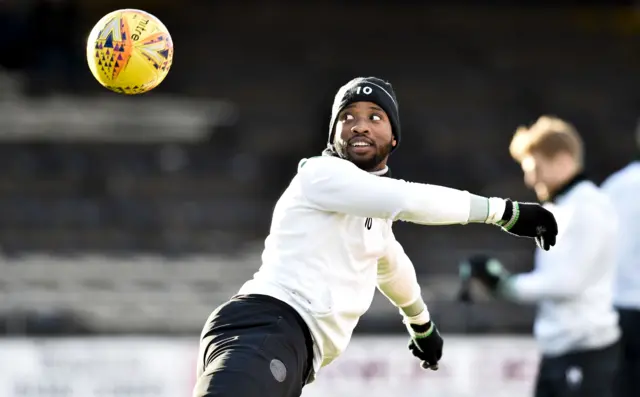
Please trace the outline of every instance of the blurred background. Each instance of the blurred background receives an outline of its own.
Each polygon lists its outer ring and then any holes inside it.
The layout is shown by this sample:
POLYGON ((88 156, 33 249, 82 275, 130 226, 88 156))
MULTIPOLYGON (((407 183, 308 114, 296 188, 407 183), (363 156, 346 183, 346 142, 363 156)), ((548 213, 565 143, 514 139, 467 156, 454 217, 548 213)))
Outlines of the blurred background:
MULTIPOLYGON (((523 186, 520 167, 509 158, 508 145, 516 126, 533 122, 542 114, 553 114, 573 122, 585 139, 589 175, 598 183, 638 155, 634 137, 640 111, 640 4, 633 1, 370 1, 63 0, 0 0, 0 334, 0 396, 189 396, 199 332, 210 311, 232 295, 257 269, 273 206, 293 176, 299 159, 319 154, 326 144, 331 102, 337 89, 352 77, 374 75, 389 80, 397 91, 404 140, 389 162, 396 178, 445 185, 481 194, 532 200, 536 197, 523 186), (141 8, 158 16, 170 30, 175 44, 175 60, 166 81, 149 94, 133 97, 118 96, 101 87, 90 74, 84 54, 87 33, 103 15, 118 8, 141 8), (110 387, 97 390, 85 380, 98 375, 68 375, 95 367, 110 387), (147 372, 150 386, 127 384, 115 387, 116 378, 131 382, 133 367, 139 381, 147 372), (167 384, 179 377, 181 386, 167 384)), ((469 306, 456 302, 458 261, 472 253, 483 252, 498 256, 512 271, 528 271, 532 264, 533 245, 482 225, 433 227, 396 224, 396 234, 416 266, 430 310, 445 334, 452 334, 450 361, 474 369, 463 373, 444 370, 434 379, 403 371, 358 352, 360 342, 376 337, 380 357, 404 353, 405 333, 396 310, 379 293, 357 329, 352 352, 326 381, 333 391, 316 394, 339 396, 342 384, 355 397, 364 382, 377 382, 375 390, 398 390, 398 381, 407 377, 426 387, 407 396, 478 396, 479 390, 469 379, 494 378, 493 395, 525 396, 536 360, 530 337, 534 309, 486 299, 469 306), (495 357, 496 373, 482 374, 471 358, 488 348, 495 357)))

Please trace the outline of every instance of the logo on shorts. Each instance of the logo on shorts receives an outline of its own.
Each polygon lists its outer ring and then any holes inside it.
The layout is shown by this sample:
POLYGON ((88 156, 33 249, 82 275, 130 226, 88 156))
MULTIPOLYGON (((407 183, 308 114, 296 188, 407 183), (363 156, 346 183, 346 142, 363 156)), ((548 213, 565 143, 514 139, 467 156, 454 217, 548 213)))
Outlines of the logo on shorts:
POLYGON ((568 368, 565 373, 566 381, 569 387, 573 389, 579 388, 583 380, 583 373, 581 368, 573 366, 568 368))
POLYGON ((285 366, 282 361, 281 361, 277 359, 272 359, 270 363, 270 369, 272 374, 276 380, 277 381, 281 383, 282 382, 286 379, 286 373, 287 371, 285 366))
POLYGON ((372 218, 366 218, 365 221, 365 227, 367 230, 371 230, 372 226, 372 218))

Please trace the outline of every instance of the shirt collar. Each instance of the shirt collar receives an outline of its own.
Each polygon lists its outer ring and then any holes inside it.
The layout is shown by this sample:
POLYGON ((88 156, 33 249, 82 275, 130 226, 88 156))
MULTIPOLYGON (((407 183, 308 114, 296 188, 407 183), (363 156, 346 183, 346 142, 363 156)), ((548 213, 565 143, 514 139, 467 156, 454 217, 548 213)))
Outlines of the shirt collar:
MULTIPOLYGON (((385 166, 385 168, 381 170, 368 172, 370 173, 370 174, 378 176, 388 177, 392 177, 391 172, 388 166, 385 166)), ((326 148, 322 153, 322 155, 329 156, 337 157, 341 158, 340 157, 335 151, 330 148, 326 148)))
POLYGON ((381 170, 373 171, 372 171, 369 173, 378 176, 389 176, 387 175, 390 171, 388 166, 385 166, 385 168, 381 170))
POLYGON ((552 194, 547 201, 550 202, 555 202, 560 196, 564 195, 581 182, 588 180, 587 176, 584 172, 580 172, 568 181, 552 194))

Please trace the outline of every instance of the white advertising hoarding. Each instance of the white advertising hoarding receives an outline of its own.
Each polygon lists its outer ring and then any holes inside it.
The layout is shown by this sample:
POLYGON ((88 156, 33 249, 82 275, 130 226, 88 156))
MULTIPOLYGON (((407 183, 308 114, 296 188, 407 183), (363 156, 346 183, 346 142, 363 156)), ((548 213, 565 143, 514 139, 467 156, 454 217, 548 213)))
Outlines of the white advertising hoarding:
MULTIPOLYGON (((0 397, 190 397, 195 378, 195 365, 197 357, 197 338, 126 338, 33 339, 0 339, 0 397)), ((525 397, 530 396, 538 360, 534 341, 528 338, 506 337, 445 337, 444 357, 439 372, 421 370, 417 359, 412 356, 406 346, 407 337, 356 337, 344 355, 319 373, 317 381, 305 388, 302 397, 420 397, 525 397)))
POLYGON ((195 375, 195 358, 197 354, 193 342, 179 339, 164 339, 113 338, 109 339, 50 339, 0 340, 0 396, 6 397, 189 397, 188 389, 193 385, 195 375))
POLYGON ((350 397, 355 396, 378 397, 485 397, 527 397, 531 395, 538 361, 537 351, 533 339, 508 337, 492 338, 465 338, 444 336, 445 340, 443 360, 438 371, 423 370, 407 348, 407 338, 397 337, 392 338, 366 337, 356 338, 342 357, 320 371, 317 381, 307 387, 303 393, 303 397, 350 397))

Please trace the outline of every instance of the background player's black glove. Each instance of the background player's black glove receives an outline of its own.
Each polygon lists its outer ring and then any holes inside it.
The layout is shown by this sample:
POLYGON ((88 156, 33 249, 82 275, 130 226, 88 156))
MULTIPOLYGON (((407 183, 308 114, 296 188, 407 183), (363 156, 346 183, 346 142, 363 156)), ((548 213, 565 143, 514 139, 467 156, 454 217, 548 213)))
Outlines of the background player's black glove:
POLYGON ((438 329, 432 320, 427 323, 422 325, 408 324, 408 328, 411 336, 408 346, 414 356, 422 361, 421 365, 424 369, 438 370, 438 361, 442 358, 443 344, 443 340, 439 333, 438 329))
POLYGON ((505 211, 502 220, 497 223, 501 228, 511 234, 522 237, 533 238, 538 246, 544 250, 548 250, 555 245, 558 228, 554 215, 549 211, 536 203, 526 203, 513 201, 507 199, 505 211))
MULTIPOLYGON (((467 282, 470 279, 476 279, 494 295, 499 293, 501 288, 505 286, 510 274, 497 259, 482 255, 477 255, 471 257, 464 262, 460 264, 460 275, 463 285, 468 285, 467 282)), ((463 287, 459 299, 464 301, 466 299, 470 300, 468 288, 463 287)))

